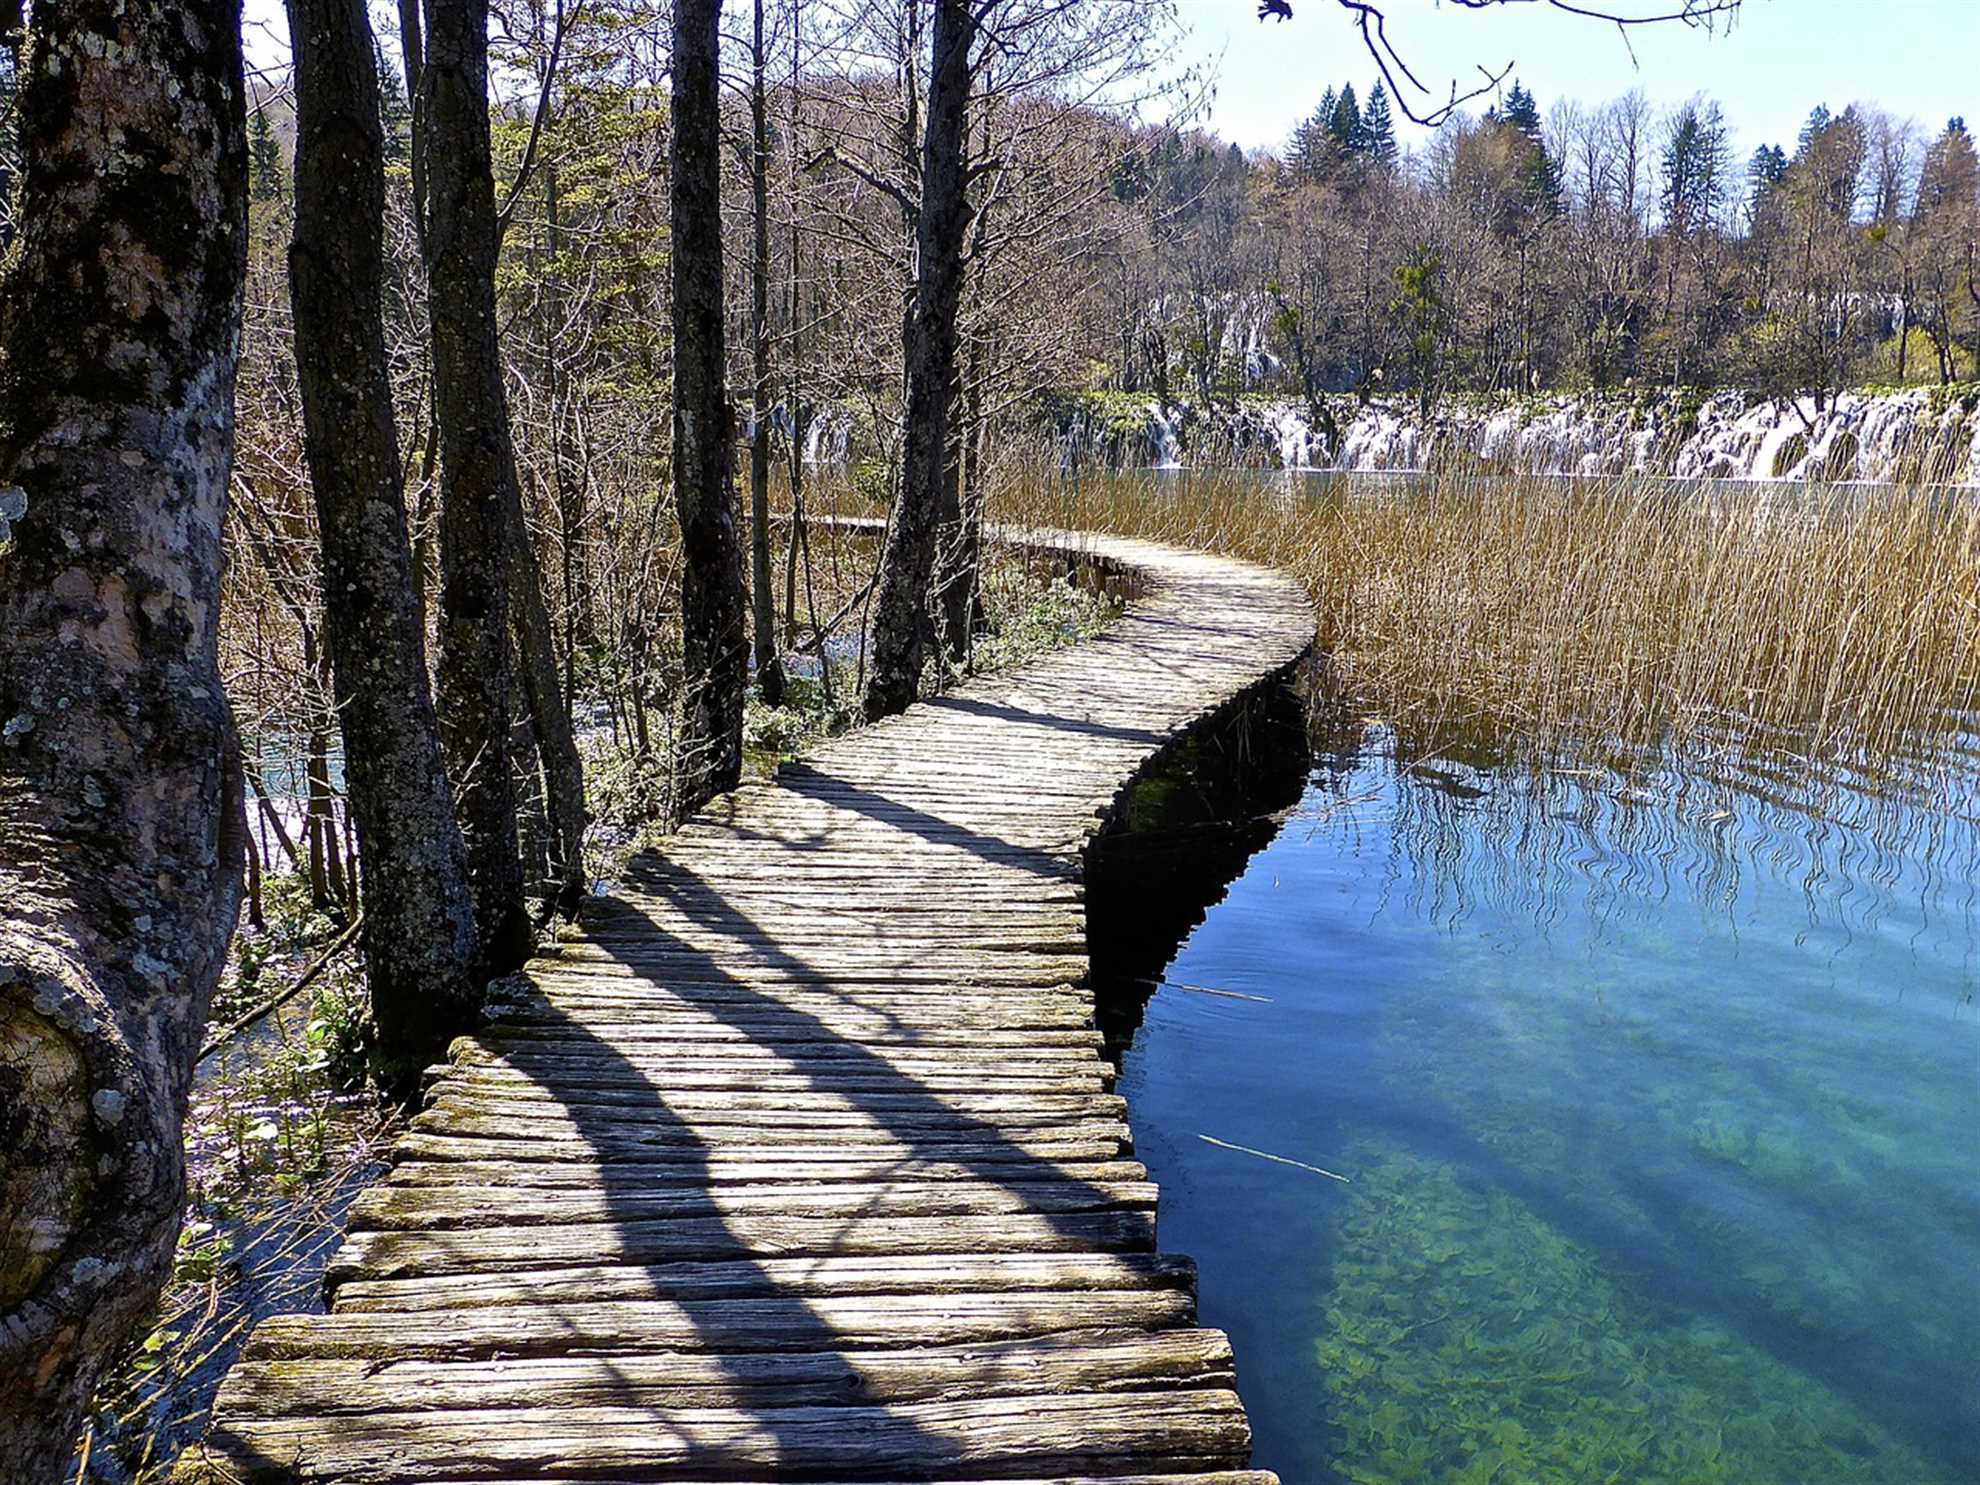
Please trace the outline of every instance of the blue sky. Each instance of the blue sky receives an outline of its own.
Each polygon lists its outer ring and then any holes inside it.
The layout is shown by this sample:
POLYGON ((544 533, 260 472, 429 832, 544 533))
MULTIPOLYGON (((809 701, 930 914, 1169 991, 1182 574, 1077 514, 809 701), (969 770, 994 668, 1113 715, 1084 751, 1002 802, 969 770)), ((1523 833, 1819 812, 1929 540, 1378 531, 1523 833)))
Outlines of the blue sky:
MULTIPOLYGON (((1636 66, 1614 27, 1560 13, 1528 0, 1477 12, 1435 0, 1386 0, 1390 37, 1419 77, 1441 96, 1454 78, 1476 79, 1481 63, 1495 70, 1509 62, 1545 108, 1563 96, 1596 103, 1638 86, 1664 106, 1704 91, 1722 102, 1739 158, 1765 142, 1790 148, 1811 107, 1864 101, 1917 119, 1929 135, 1957 112, 1980 126, 1980 0, 1745 0, 1732 28, 1714 34, 1677 24, 1632 29, 1636 66)), ((1214 64, 1219 84, 1206 124, 1247 148, 1278 147, 1329 86, 1351 80, 1363 97, 1377 74, 1336 0, 1293 0, 1295 20, 1258 22, 1256 0, 1174 0, 1188 35, 1177 61, 1214 64)), ((267 61, 287 49, 281 0, 246 0, 250 56, 267 61)), ((1581 0, 1643 10, 1668 8, 1673 0, 1581 0)), ((1419 143, 1425 134, 1399 119, 1405 144, 1419 143)))
MULTIPOLYGON (((1388 0, 1389 36, 1424 83, 1442 96, 1453 78, 1476 78, 1479 63, 1496 70, 1510 61, 1544 110, 1563 95, 1595 103, 1639 86, 1657 103, 1674 104, 1702 91, 1721 101, 1740 156, 1765 143, 1792 144, 1811 107, 1824 101, 1834 110, 1861 100, 1916 119, 1933 133, 1954 113, 1980 124, 1980 0, 1745 0, 1732 29, 1715 35, 1678 25, 1632 28, 1637 67, 1614 27, 1524 2, 1476 12, 1430 0, 1388 0)), ((1377 73, 1335 0, 1293 0, 1294 21, 1257 21, 1255 0, 1176 0, 1194 53, 1220 58, 1218 91, 1207 124, 1247 148, 1279 145, 1329 85, 1351 80, 1363 97, 1377 73)), ((1405 144, 1420 142, 1424 131, 1403 127, 1405 144)))

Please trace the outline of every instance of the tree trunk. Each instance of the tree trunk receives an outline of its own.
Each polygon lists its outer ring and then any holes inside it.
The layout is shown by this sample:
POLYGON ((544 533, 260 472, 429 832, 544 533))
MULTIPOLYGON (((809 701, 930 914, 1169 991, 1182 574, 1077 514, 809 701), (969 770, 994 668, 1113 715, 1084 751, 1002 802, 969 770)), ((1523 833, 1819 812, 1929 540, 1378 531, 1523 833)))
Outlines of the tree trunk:
POLYGON ((906 348, 907 396, 902 485, 883 554, 871 627, 871 669, 862 703, 870 720, 903 710, 916 696, 925 657, 929 600, 951 452, 949 430, 958 359, 957 320, 963 270, 963 243, 968 224, 965 148, 967 104, 971 85, 970 58, 977 22, 970 0, 938 0, 933 31, 933 73, 927 99, 916 246, 918 263, 912 319, 906 348))
POLYGON ((770 441, 768 391, 770 378, 768 313, 770 261, 768 210, 769 149, 763 0, 754 0, 751 103, 752 130, 751 180, 753 229, 752 290, 752 350, 751 503, 752 543, 751 598, 757 683, 765 704, 781 706, 785 689, 785 679, 777 646, 769 510, 769 469, 770 441))
POLYGON ((582 849, 587 820, 582 764, 564 691, 553 630, 536 553, 522 515, 519 485, 510 504, 510 529, 513 613, 522 680, 546 791, 546 813, 550 829, 551 898, 557 912, 574 920, 588 884, 582 849))
POLYGON ((426 54, 420 78, 426 128, 427 266, 441 468, 438 716, 466 851, 485 978, 505 973, 522 963, 532 943, 518 844, 509 741, 512 682, 509 641, 513 503, 519 498, 501 370, 493 279, 498 247, 489 133, 486 0, 426 0, 426 54))
POLYGON ((379 1064, 399 1086, 444 1052, 447 1041, 471 1024, 480 1002, 473 904, 427 676, 425 635, 413 574, 382 319, 384 150, 372 33, 363 0, 289 0, 297 106, 295 221, 289 269, 306 452, 323 545, 324 635, 345 746, 346 789, 362 860, 363 937, 379 1064))
POLYGON ((748 650, 741 555, 732 485, 733 415, 725 394, 718 73, 719 0, 674 0, 673 119, 670 194, 675 335, 673 406, 673 487, 683 539, 683 650, 686 693, 677 767, 677 804, 683 814, 739 783, 748 650))
POLYGON ((22 220, 0 310, 0 928, 0 1453, 8 1480, 47 1485, 64 1478, 87 1401, 106 1363, 153 1304, 170 1267, 184 1200, 182 1119, 207 1009, 239 911, 243 867, 238 746, 217 663, 217 625, 246 238, 247 160, 238 5, 225 0, 67 0, 35 6, 20 98, 22 220))

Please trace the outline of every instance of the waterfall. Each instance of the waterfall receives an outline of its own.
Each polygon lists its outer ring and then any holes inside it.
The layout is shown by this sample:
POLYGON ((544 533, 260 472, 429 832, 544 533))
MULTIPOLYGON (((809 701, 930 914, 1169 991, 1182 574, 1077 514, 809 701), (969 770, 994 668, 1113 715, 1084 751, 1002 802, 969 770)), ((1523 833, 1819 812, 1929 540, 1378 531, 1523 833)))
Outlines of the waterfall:
MULTIPOLYGON (((1592 477, 1644 474, 1694 479, 1773 481, 1980 483, 1980 396, 1909 390, 1842 394, 1818 409, 1811 398, 1769 400, 1738 392, 1534 398, 1494 405, 1453 398, 1426 423, 1413 403, 1400 397, 1360 403, 1339 395, 1328 399, 1329 427, 1316 430, 1304 402, 1248 395, 1227 408, 1147 403, 1146 448, 1155 467, 1229 467, 1400 473, 1438 468, 1592 477)), ((1079 458, 1105 462, 1109 454, 1077 416, 1056 429, 1062 446, 1077 439, 1079 458)))
POLYGON ((1150 423, 1149 436, 1154 468, 1171 469, 1182 467, 1177 432, 1177 419, 1172 419, 1170 410, 1158 402, 1151 402, 1148 408, 1150 423))
POLYGON ((814 412, 808 425, 803 459, 805 463, 815 465, 843 464, 848 460, 851 431, 851 417, 830 408, 821 408, 814 412))

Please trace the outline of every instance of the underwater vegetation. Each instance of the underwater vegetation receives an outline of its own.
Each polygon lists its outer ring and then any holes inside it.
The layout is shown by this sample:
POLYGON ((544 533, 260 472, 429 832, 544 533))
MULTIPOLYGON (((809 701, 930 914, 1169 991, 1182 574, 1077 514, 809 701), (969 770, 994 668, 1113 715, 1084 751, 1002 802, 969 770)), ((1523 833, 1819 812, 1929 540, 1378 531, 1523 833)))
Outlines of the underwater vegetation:
POLYGON ((1355 1485, 1530 1485, 1581 1485, 1597 1481, 1669 1485, 1933 1485, 1946 1477, 1836 1394, 1723 1328, 1618 1280, 1600 1255, 1567 1237, 1515 1195, 1469 1180, 1445 1162, 1373 1143, 1357 1148, 1357 1176, 1330 1268, 1326 1335, 1316 1344, 1335 1434, 1336 1470, 1355 1485))
POLYGON ((1304 1485, 1582 1485, 1971 1485, 1980 1422, 1980 1190, 1971 1133, 1980 1110, 1980 914, 1972 779, 1957 811, 1837 788, 1818 809, 1751 769, 1530 769, 1482 749, 1423 756, 1393 728, 1352 718, 1318 747, 1303 800, 1163 972, 1164 980, 1245 992, 1244 1001, 1157 992, 1122 1070, 1139 1146, 1163 1189, 1166 1240, 1202 1264, 1204 1320, 1232 1331, 1260 1464, 1304 1485), (1345 1186, 1226 1152, 1233 1145, 1318 1164, 1351 1177, 1345 1186))

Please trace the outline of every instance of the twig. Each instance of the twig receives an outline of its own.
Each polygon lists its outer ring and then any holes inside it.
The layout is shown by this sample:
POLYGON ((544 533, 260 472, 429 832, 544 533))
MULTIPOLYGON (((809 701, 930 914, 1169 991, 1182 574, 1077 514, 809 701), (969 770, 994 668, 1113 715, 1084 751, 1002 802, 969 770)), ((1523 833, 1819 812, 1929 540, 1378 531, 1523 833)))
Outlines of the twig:
POLYGON ((1132 981, 1136 983, 1256 1003, 1273 1004, 1273 998, 1145 976, 1135 976, 1132 981))
POLYGON ((304 972, 294 984, 266 1000, 229 1024, 207 1041, 200 1051, 198 1060, 202 1062, 244 1029, 292 1000, 311 984, 356 936, 362 926, 364 916, 360 914, 304 972))
POLYGON ((1217 1147, 1251 1155, 1276 1163, 1302 1169, 1344 1184, 1351 1183, 1350 1178, 1309 1163, 1276 1155, 1249 1147, 1221 1140, 1205 1134, 1199 1134, 1200 1140, 1217 1147))

